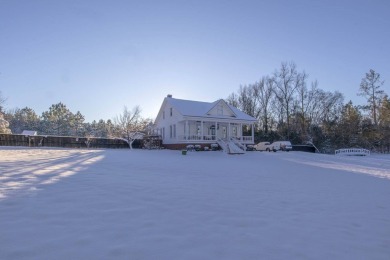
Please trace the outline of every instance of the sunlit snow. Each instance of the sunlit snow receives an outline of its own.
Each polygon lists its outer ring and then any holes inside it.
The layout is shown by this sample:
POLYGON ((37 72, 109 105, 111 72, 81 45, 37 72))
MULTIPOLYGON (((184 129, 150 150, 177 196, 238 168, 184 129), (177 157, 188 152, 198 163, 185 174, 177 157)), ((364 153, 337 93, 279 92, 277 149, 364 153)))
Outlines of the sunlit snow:
POLYGON ((374 155, 363 157, 344 157, 296 152, 249 152, 243 155, 228 155, 222 152, 192 152, 182 155, 180 151, 158 150, 129 150, 39 149, 0 147, 0 259, 390 259, 390 155, 374 155))

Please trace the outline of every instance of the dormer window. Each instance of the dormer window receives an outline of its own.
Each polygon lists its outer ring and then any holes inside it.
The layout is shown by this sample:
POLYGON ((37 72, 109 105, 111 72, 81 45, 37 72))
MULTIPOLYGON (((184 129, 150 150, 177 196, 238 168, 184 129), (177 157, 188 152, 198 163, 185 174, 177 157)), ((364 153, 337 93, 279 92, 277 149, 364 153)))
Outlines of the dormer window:
POLYGON ((170 114, 171 118, 173 114, 173 109, 171 107, 170 109, 170 114))

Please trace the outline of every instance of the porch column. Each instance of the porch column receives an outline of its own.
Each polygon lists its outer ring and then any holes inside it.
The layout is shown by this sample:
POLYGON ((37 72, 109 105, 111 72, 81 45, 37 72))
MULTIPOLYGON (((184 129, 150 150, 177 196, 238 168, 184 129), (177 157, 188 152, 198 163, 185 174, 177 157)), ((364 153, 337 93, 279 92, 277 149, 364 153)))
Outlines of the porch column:
POLYGON ((241 143, 243 139, 243 125, 244 124, 240 123, 240 139, 241 143))
POLYGON ((217 140, 217 130, 218 132, 217 127, 217 122, 215 122, 215 140, 217 140))
POLYGON ((204 133, 203 126, 204 128, 203 120, 201 122, 201 140, 204 140, 204 133))
POLYGON ((231 133, 231 125, 229 121, 228 128, 228 138, 230 141, 231 133))
POLYGON ((251 133, 252 131, 252 142, 254 142, 254 125, 252 122, 251 127, 251 131, 252 129, 251 133))
POLYGON ((189 136, 189 129, 188 120, 186 120, 186 132, 188 133, 185 133, 185 140, 188 140, 189 136))

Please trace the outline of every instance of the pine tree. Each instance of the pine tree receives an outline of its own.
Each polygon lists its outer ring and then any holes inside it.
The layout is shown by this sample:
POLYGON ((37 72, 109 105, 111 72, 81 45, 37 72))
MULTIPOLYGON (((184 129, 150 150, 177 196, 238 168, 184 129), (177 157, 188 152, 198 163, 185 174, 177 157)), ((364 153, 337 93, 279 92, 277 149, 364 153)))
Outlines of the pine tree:
POLYGON ((7 114, 7 117, 10 124, 10 129, 11 129, 13 133, 18 134, 22 133, 23 130, 27 130, 40 131, 40 119, 33 109, 26 107, 22 109, 15 109, 15 111, 7 114))
POLYGON ((72 135, 77 136, 83 135, 82 134, 83 128, 85 118, 81 113, 80 111, 77 111, 77 113, 71 116, 70 121, 70 125, 72 129, 72 135))
POLYGON ((361 123, 362 117, 358 107, 353 105, 352 101, 349 101, 343 108, 340 121, 338 125, 337 135, 339 138, 338 142, 340 146, 347 147, 352 147, 358 145, 359 138, 359 134, 361 134, 361 123))
POLYGON ((71 120, 73 115, 69 110, 64 104, 60 102, 61 103, 55 104, 53 104, 49 109, 49 111, 47 111, 42 114, 43 122, 45 126, 45 131, 47 134, 62 135, 70 135, 71 129, 71 120))

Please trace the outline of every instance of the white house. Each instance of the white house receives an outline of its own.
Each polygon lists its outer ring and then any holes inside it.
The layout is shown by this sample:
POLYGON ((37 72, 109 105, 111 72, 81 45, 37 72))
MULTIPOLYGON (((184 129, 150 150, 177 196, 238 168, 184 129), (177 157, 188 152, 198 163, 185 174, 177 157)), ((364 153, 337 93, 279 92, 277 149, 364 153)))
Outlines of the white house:
POLYGON ((223 143, 227 144, 233 142, 242 147, 248 144, 254 144, 254 124, 257 120, 232 106, 221 99, 211 103, 178 99, 172 97, 172 95, 168 95, 164 100, 155 121, 155 130, 162 138, 163 146, 170 149, 179 149, 191 144, 205 146, 217 143, 223 148, 223 143))

